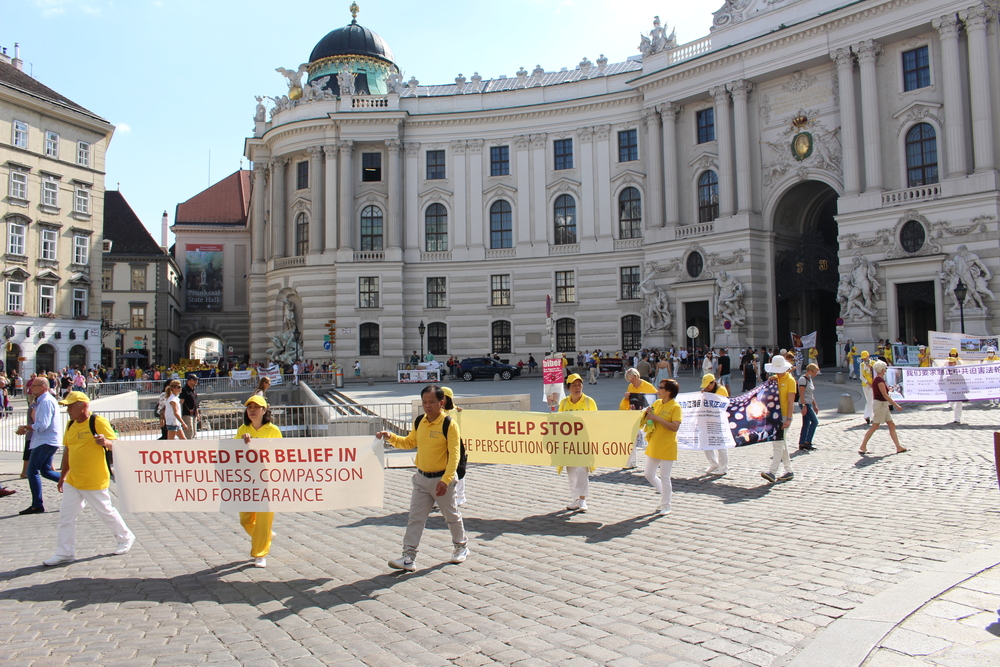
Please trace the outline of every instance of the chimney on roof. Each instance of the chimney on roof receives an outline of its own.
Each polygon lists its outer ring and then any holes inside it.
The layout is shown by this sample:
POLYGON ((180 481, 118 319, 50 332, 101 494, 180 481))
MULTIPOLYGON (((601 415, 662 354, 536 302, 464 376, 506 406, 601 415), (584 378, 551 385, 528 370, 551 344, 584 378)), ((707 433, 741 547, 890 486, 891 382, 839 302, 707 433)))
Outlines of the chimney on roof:
POLYGON ((19 56, 19 43, 15 43, 14 48, 14 56, 11 64, 16 68, 23 71, 23 62, 19 56))
POLYGON ((7 47, 0 47, 0 63, 10 64, 11 60, 10 56, 7 53, 7 47))
POLYGON ((161 246, 165 251, 168 247, 168 229, 169 225, 168 220, 168 215, 165 210, 162 217, 161 228, 161 246))

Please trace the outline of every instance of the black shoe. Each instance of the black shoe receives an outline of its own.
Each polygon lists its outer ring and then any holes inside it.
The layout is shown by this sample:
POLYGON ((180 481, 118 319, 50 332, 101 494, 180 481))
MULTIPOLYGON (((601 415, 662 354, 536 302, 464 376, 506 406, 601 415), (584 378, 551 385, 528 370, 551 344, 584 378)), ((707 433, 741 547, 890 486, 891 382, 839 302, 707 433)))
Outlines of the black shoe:
POLYGON ((25 515, 43 513, 46 511, 42 508, 33 506, 23 510, 18 513, 21 515, 25 515))
POLYGON ((801 445, 797 448, 800 450, 807 451, 811 451, 815 450, 815 447, 810 444, 805 444, 801 445))

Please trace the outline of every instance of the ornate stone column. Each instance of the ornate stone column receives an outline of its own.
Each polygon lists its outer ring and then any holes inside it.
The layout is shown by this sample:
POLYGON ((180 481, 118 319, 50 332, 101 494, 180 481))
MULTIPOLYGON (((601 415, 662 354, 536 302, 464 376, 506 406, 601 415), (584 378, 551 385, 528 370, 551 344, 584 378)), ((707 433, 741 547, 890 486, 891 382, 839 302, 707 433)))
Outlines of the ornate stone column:
POLYGON ((388 185, 389 198, 388 205, 388 232, 386 236, 387 248, 400 248, 402 244, 402 213, 404 204, 403 197, 403 166, 401 153, 402 149, 402 142, 398 139, 386 139, 385 143, 388 150, 388 174, 389 178, 388 185))
POLYGON ((841 132, 843 143, 843 174, 845 195, 855 195, 861 192, 860 162, 858 152, 858 132, 854 80, 854 57, 849 47, 837 49, 830 57, 836 62, 838 80, 841 132))
POLYGON ((454 210, 452 216, 456 222, 455 231, 455 247, 469 248, 469 243, 467 232, 467 197, 468 191, 466 183, 467 176, 466 161, 466 141, 459 140, 451 142, 450 146, 453 157, 454 171, 453 175, 454 189, 454 210))
POLYGON ((265 220, 265 197, 267 165, 263 162, 254 162, 253 174, 252 221, 251 243, 252 247, 252 269, 254 273, 263 273, 264 269, 265 253, 265 235, 266 231, 265 220))
POLYGON ((272 190, 270 215, 272 224, 271 255, 273 259, 286 257, 286 229, 285 220, 286 198, 286 167, 288 160, 282 157, 276 157, 271 159, 270 165, 272 170, 271 177, 272 190))
POLYGON ((749 132, 748 98, 753 89, 752 82, 745 80, 739 80, 731 83, 728 87, 733 98, 734 110, 734 140, 735 138, 737 210, 741 212, 748 212, 753 210, 753 205, 751 185, 751 152, 749 132))
POLYGON ((337 247, 337 180, 338 172, 337 159, 338 151, 336 145, 327 145, 322 147, 325 159, 324 180, 324 195, 323 199, 324 205, 324 252, 334 252, 337 247))
POLYGON ((354 141, 345 140, 337 143, 340 156, 340 176, 341 180, 340 193, 340 235, 339 248, 346 249, 353 249, 354 229, 355 225, 354 214, 354 184, 355 178, 353 162, 354 141))
POLYGON ((965 102, 961 87, 962 77, 959 42, 958 38, 960 24, 955 14, 940 17, 931 23, 938 32, 941 45, 943 90, 945 103, 944 126, 944 150, 946 157, 945 177, 962 176, 967 175, 968 165, 966 153, 965 102))
POLYGON ((420 176, 419 156, 420 152, 420 143, 414 142, 404 143, 405 156, 404 179, 405 204, 404 223, 405 231, 403 241, 405 248, 412 250, 422 250, 426 247, 420 243, 419 234, 420 226, 418 204, 418 184, 420 176))
POLYGON ((989 22, 993 19, 993 10, 985 5, 978 5, 967 10, 961 17, 965 24, 968 37, 969 71, 975 173, 995 169, 993 123, 991 98, 992 92, 989 53, 987 39, 987 30, 989 22))
POLYGON ((324 203, 323 154, 323 146, 311 146, 307 148, 310 157, 310 170, 309 179, 311 202, 311 214, 309 222, 309 254, 323 252, 324 217, 326 213, 324 203))
POLYGON ((649 229, 663 227, 663 174, 662 170, 663 152, 663 129, 659 111, 655 108, 648 108, 643 110, 643 121, 646 126, 648 143, 644 158, 647 168, 647 177, 645 191, 645 228, 649 229))
POLYGON ((596 230, 598 238, 603 236, 608 237, 612 236, 611 221, 615 218, 612 214, 610 196, 612 151, 615 151, 615 159, 617 159, 617 146, 612 147, 610 142, 611 124, 595 126, 596 154, 597 158, 595 187, 596 195, 596 230))
POLYGON ((881 44, 872 40, 865 40, 854 47, 861 70, 861 97, 866 192, 883 190, 880 136, 880 118, 878 100, 878 84, 876 74, 876 62, 883 49, 881 44))
POLYGON ((454 218, 452 227, 454 230, 459 224, 465 228, 470 247, 479 248, 483 246, 484 236, 483 166, 483 139, 472 139, 467 141, 467 151, 469 206, 469 211, 467 219, 454 218))
POLYGON ((660 114, 663 126, 663 156, 664 178, 664 193, 666 226, 675 226, 679 224, 680 220, 679 191, 677 158, 676 119, 681 111, 681 106, 672 102, 660 106, 660 114))
POLYGON ((733 201, 733 146, 730 127, 729 93, 725 86, 718 86, 708 90, 715 101, 715 107, 714 120, 719 162, 719 195, 720 217, 730 217, 735 212, 733 201))

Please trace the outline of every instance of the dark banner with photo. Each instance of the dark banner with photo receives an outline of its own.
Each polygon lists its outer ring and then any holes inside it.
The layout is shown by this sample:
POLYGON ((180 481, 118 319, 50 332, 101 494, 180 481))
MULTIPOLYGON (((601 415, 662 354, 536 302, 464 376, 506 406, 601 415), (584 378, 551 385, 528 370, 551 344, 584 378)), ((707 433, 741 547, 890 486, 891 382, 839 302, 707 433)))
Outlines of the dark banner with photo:
POLYGON ((763 442, 773 441, 782 436, 782 418, 778 392, 777 381, 773 378, 745 393, 730 399, 727 409, 729 426, 737 447, 763 442))
POLYGON ((186 310, 191 311, 222 311, 223 270, 223 246, 219 244, 185 244, 186 266, 185 280, 186 298, 186 310))

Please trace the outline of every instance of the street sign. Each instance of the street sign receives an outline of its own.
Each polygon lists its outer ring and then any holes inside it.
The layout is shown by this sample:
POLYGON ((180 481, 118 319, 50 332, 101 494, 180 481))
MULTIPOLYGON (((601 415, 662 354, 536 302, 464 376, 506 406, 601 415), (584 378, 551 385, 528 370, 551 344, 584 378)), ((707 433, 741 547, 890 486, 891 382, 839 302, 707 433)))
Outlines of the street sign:
POLYGON ((727 320, 728 321, 724 321, 724 329, 728 331, 732 328, 732 324, 731 322, 727 320))
POLYGON ((341 333, 345 335, 349 335, 352 334, 352 328, 348 327, 345 327, 341 329, 341 333))
POLYGON ((330 350, 331 348, 331 344, 329 341, 325 341, 324 344, 324 350, 330 350))
POLYGON ((693 339, 698 337, 700 332, 698 328, 692 325, 688 328, 686 332, 688 337, 693 339))
POLYGON ((839 316, 836 320, 836 326, 841 327, 839 326, 844 326, 844 322, 843 318, 839 318, 839 316))
POLYGON ((324 342, 330 342, 330 335, 324 335, 324 342))

